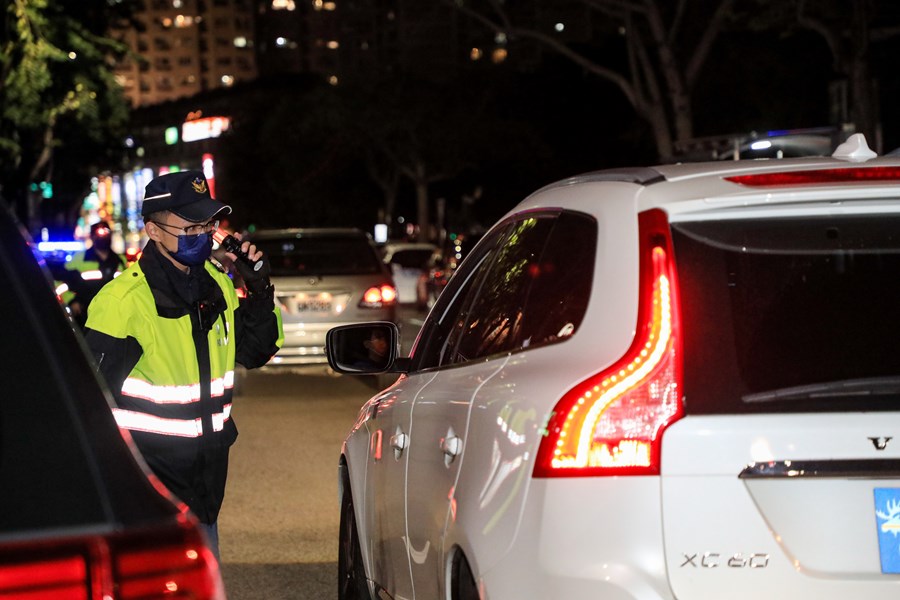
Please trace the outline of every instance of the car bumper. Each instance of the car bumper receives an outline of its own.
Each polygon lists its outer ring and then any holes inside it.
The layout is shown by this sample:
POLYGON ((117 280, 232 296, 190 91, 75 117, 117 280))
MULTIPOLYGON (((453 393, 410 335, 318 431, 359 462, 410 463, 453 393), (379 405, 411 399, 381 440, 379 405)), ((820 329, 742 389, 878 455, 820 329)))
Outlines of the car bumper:
POLYGON ((475 551, 490 566, 479 577, 485 600, 502 600, 510 598, 601 598, 613 600, 675 600, 667 581, 659 504, 659 479, 635 477, 624 486, 619 478, 591 481, 584 479, 533 481, 518 532, 504 557, 495 563, 488 553, 475 551))

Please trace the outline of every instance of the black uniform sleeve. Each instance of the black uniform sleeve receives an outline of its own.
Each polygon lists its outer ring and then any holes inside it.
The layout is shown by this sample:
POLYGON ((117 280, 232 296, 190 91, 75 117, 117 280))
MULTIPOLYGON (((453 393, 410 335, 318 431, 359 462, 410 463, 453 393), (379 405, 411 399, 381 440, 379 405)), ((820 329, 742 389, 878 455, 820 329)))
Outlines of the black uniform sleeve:
POLYGON ((131 372, 143 353, 141 346, 134 337, 119 338, 88 328, 85 332, 85 338, 97 364, 99 372, 105 380, 118 405, 123 383, 131 372))
POLYGON ((243 299, 235 312, 236 362, 250 369, 262 366, 278 351, 281 337, 281 330, 279 321, 275 313, 274 296, 274 288, 270 285, 267 289, 243 299))

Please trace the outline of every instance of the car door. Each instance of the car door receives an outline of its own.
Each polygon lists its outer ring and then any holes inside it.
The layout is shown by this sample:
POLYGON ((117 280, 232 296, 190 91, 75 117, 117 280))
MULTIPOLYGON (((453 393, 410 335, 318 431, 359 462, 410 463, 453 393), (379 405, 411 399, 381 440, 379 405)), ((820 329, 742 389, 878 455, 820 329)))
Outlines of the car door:
POLYGON ((444 532, 448 521, 457 519, 455 489, 458 473, 463 465, 472 405, 482 389, 489 385, 510 358, 510 352, 519 342, 523 310, 534 275, 533 266, 537 264, 553 223, 551 215, 530 215, 505 225, 500 235, 495 234, 486 241, 497 245, 489 256, 479 262, 467 294, 457 300, 459 308, 450 324, 450 331, 436 376, 422 389, 413 406, 410 450, 407 479, 407 531, 413 583, 417 598, 440 598, 445 568, 444 532))
POLYGON ((406 546, 405 501, 408 436, 411 408, 418 391, 434 376, 432 372, 402 379, 372 399, 369 404, 370 417, 367 423, 369 442, 365 490, 366 498, 364 503, 366 531, 367 554, 370 558, 369 573, 376 585, 389 591, 396 600, 411 599, 413 595, 408 553, 406 546))
MULTIPOLYGON (((535 448, 539 445, 547 412, 572 379, 573 366, 592 364, 596 356, 577 356, 569 342, 584 328, 584 320, 592 289, 598 242, 598 225, 594 217, 581 213, 565 211, 555 216, 552 229, 541 253, 534 252, 527 266, 528 293, 514 295, 514 300, 523 303, 521 323, 507 361, 477 392, 473 399, 466 437, 465 461, 460 470, 454 490, 457 512, 448 519, 443 539, 445 554, 459 544, 477 573, 489 571, 510 549, 516 537, 527 491, 532 481, 535 448)), ((498 307, 506 303, 492 302, 498 307)))
MULTIPOLYGON (((410 542, 406 527, 408 462, 413 438, 412 407, 421 394, 430 399, 429 385, 438 374, 440 365, 448 360, 447 343, 451 328, 471 294, 480 272, 476 267, 489 257, 491 246, 489 241, 457 274, 448 286, 447 291, 424 324, 413 350, 414 368, 394 385, 371 401, 371 417, 368 423, 370 437, 365 505, 370 508, 365 518, 367 533, 368 553, 371 558, 370 573, 373 580, 396 600, 410 599, 414 597, 410 562, 421 555, 422 547, 410 542)), ((433 552, 430 544, 426 547, 433 552)))

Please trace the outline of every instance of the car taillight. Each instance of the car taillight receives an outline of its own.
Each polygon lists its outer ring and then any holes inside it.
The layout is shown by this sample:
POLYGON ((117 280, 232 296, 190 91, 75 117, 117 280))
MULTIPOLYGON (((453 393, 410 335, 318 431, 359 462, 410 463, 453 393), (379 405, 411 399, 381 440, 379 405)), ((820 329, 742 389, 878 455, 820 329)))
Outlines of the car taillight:
POLYGON ((196 526, 183 519, 178 524, 135 533, 74 539, 61 542, 44 542, 33 544, 18 544, 13 547, 0 547, 0 597, 33 600, 133 600, 155 598, 190 598, 196 600, 224 600, 224 595, 218 565, 196 526))
POLYGON ((126 260, 129 264, 139 259, 142 253, 138 248, 127 248, 126 251, 126 260))
POLYGON ((88 596, 87 559, 83 556, 64 556, 62 557, 51 557, 16 564, 0 565, 0 598, 13 598, 71 600, 86 600, 88 596))
POLYGON ((665 212, 655 209, 639 214, 640 264, 638 322, 633 342, 624 356, 610 367, 584 381, 567 392, 553 409, 538 451, 534 472, 535 477, 635 475, 652 475, 660 473, 660 449, 663 430, 683 415, 681 348, 677 285, 669 230, 665 212))
POLYGON ((369 308, 379 308, 386 305, 393 304, 397 298, 397 291, 392 285, 371 286, 364 294, 359 306, 369 308))

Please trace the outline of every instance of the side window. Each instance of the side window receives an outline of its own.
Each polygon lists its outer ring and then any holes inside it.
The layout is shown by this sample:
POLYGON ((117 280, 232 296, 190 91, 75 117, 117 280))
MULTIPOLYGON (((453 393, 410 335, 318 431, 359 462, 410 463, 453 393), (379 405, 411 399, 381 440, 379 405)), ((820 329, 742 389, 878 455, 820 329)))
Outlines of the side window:
POLYGON ((454 273, 423 326, 415 346, 411 354, 414 370, 420 370, 436 367, 448 362, 447 352, 456 336, 452 336, 460 316, 471 302, 480 282, 484 275, 484 267, 493 261, 494 250, 505 236, 504 229, 499 229, 481 242, 454 273))
POLYGON ((580 326, 588 305, 591 290, 595 261, 597 241, 597 223, 592 217, 580 213, 564 212, 557 218, 539 263, 533 269, 533 281, 525 309, 525 316, 520 337, 520 348, 527 348, 559 342, 574 334, 580 326))
POLYGON ((518 348, 521 344, 526 305, 533 284, 540 273, 543 251, 555 223, 552 215, 527 217, 511 224, 506 238, 496 253, 496 258, 487 268, 477 295, 469 310, 457 320, 455 328, 460 333, 453 355, 452 362, 459 363, 518 348))

